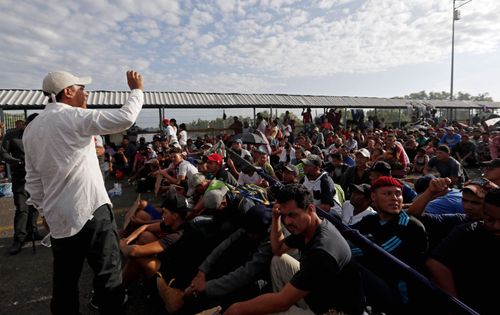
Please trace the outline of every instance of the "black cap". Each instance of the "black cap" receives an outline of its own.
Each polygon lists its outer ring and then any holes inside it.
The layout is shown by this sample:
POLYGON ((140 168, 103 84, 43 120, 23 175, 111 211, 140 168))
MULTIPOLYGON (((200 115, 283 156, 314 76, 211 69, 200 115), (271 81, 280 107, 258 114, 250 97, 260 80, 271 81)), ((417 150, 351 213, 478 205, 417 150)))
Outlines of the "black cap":
POLYGON ((373 171, 377 172, 385 176, 391 176, 391 168, 390 164, 384 161, 377 161, 377 162, 373 164, 370 170, 373 171))
POLYGON ((164 208, 168 209, 170 212, 177 213, 183 218, 184 218, 189 210, 187 206, 187 201, 185 197, 176 193, 175 194, 175 190, 171 190, 167 193, 167 197, 162 203, 161 207, 164 208))
POLYGON ((360 192, 366 197, 370 197, 371 195, 371 186, 368 184, 361 184, 357 185, 355 184, 351 184, 351 187, 353 188, 353 192, 354 190, 360 192))
POLYGON ((480 165, 484 167, 491 168, 499 168, 500 166, 500 158, 495 158, 497 159, 489 160, 491 161, 480 162, 480 165))

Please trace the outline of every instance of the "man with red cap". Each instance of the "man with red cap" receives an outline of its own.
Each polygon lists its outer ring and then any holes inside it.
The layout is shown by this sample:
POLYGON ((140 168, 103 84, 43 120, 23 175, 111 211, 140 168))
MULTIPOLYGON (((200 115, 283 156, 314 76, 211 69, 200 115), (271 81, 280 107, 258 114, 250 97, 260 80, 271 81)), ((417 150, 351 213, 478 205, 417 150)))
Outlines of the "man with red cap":
POLYGON ((217 153, 212 153, 207 158, 207 178, 211 179, 214 178, 222 181, 226 183, 234 186, 238 186, 238 182, 230 172, 223 168, 223 157, 217 153))
MULTIPOLYGON (((402 185, 397 179, 383 175, 371 183, 371 198, 377 213, 365 216, 359 223, 353 226, 365 235, 370 235, 371 240, 388 252, 407 264, 417 270, 423 270, 428 245, 426 232, 424 226, 419 221, 402 210, 403 201, 402 192, 402 185)), ((352 247, 353 255, 357 256, 359 262, 378 275, 387 283, 394 292, 394 297, 399 299, 397 304, 398 312, 407 314, 412 313, 415 306, 412 299, 415 295, 414 289, 410 283, 403 279, 383 262, 367 255, 359 248, 352 247)), ((386 308, 380 311, 388 311, 386 308)))

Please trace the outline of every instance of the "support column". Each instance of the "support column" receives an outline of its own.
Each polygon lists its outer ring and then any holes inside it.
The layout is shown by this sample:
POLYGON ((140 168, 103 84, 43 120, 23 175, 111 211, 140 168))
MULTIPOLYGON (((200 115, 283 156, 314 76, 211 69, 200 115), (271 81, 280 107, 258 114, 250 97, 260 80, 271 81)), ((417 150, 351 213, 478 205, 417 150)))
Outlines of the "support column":
POLYGON ((345 107, 344 110, 344 129, 348 128, 347 127, 347 107, 345 107))
POLYGON ((161 131, 162 127, 162 108, 158 108, 159 120, 159 128, 161 131))

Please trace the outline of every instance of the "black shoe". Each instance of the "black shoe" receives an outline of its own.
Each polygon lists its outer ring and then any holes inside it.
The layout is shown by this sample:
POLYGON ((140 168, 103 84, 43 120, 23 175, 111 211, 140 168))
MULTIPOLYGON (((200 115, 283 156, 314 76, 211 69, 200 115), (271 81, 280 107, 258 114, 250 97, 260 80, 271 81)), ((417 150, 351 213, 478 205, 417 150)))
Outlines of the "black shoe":
POLYGON ((11 247, 10 247, 8 251, 9 255, 15 255, 19 253, 22 249, 23 244, 19 242, 15 241, 14 242, 11 247))
MULTIPOLYGON (((88 306, 91 310, 95 311, 99 311, 99 304, 97 303, 94 290, 91 290, 89 298, 88 306)), ((125 289, 124 294, 124 299, 122 303, 123 305, 127 303, 128 301, 128 291, 129 290, 125 289)))
POLYGON ((26 237, 25 241, 30 241, 34 240, 35 241, 39 241, 41 240, 46 236, 39 233, 40 232, 36 232, 34 233, 28 233, 26 237))

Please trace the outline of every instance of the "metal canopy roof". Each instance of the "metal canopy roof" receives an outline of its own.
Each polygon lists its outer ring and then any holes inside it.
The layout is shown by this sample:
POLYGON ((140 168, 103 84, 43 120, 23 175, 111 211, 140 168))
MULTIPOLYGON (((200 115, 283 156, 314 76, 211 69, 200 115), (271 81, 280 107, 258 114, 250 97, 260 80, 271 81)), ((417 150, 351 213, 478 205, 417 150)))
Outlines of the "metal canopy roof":
MULTIPOLYGON (((211 108, 215 109, 224 108, 301 108, 305 107, 320 108, 328 108, 332 107, 343 108, 406 108, 410 106, 416 106, 429 105, 435 108, 473 108, 480 109, 485 107, 492 108, 500 108, 500 102, 453 101, 396 99, 388 98, 328 96, 300 95, 274 94, 252 94, 218 93, 170 92, 158 92, 146 91, 144 108, 173 108, 177 109, 188 108, 211 108)), ((42 109, 48 103, 48 98, 44 96, 42 90, 30 90, 0 89, 0 108, 6 110, 42 109)), ((129 91, 90 91, 88 102, 90 108, 117 108, 124 104, 129 94, 129 91)))

